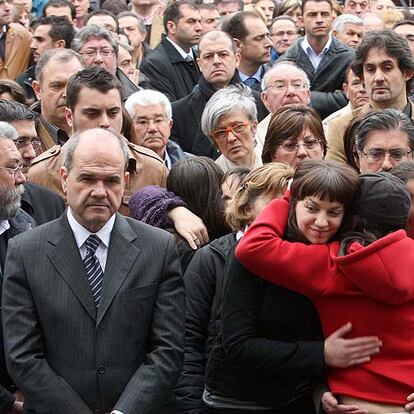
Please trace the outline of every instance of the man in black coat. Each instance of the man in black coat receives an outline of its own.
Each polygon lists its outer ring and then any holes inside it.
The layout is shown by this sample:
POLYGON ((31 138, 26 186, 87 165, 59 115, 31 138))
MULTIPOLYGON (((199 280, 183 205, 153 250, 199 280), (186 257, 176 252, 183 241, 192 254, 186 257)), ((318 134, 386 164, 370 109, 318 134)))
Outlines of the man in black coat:
POLYGON ((200 39, 201 33, 201 17, 197 6, 188 0, 180 0, 167 7, 164 17, 164 27, 166 34, 162 39, 160 43, 144 61, 141 70, 148 77, 150 81, 151 88, 159 91, 165 94, 171 102, 175 101, 189 94, 197 83, 200 77, 200 73, 195 61, 196 56, 192 46, 197 45, 200 39))
MULTIPOLYGON (((17 136, 15 129, 5 122, 0 122, 0 299, 3 277, 6 253, 8 247, 8 243, 11 238, 18 234, 35 227, 34 220, 19 208, 21 196, 25 179, 20 165, 21 161, 21 157, 14 143, 17 136)), ((21 412, 22 406, 21 401, 17 401, 14 393, 16 389, 8 374, 6 367, 4 358, 3 337, 2 330, 0 324, 0 414, 15 413, 21 412)))
MULTIPOLYGON (((185 97, 172 104, 173 110, 173 125, 171 138, 179 144, 184 151, 213 158, 217 158, 220 154, 210 141, 201 130, 200 121, 205 106, 210 98, 217 90, 225 87, 230 84, 240 84, 237 68, 240 56, 230 35, 222 31, 212 31, 205 34, 200 41, 199 48, 200 57, 196 60, 203 74, 193 91, 185 97)), ((267 115, 267 111, 261 101, 258 92, 252 91, 257 103, 259 121, 267 115)))

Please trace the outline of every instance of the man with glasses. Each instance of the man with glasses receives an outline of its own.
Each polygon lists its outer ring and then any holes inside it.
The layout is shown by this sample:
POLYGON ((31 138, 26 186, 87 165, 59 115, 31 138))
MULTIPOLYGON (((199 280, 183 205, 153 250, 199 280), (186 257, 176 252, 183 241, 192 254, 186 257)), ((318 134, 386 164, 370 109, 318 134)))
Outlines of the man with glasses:
POLYGON ((92 67, 102 67, 117 78, 121 84, 123 102, 133 93, 141 89, 140 87, 135 84, 117 67, 118 47, 116 38, 105 28, 94 25, 88 25, 78 32, 73 41, 71 46, 74 51, 82 55, 84 61, 87 68, 92 67))
MULTIPOLYGON (((37 114, 29 109, 24 105, 18 102, 0 99, 0 121, 4 121, 13 126, 16 130, 18 135, 15 141, 15 144, 21 156, 22 164, 22 172, 26 175, 36 155, 36 149, 39 149, 41 144, 38 138, 35 125, 37 114)), ((42 224, 57 218, 62 214, 65 208, 64 200, 54 192, 39 184, 27 181, 24 185, 24 192, 21 199, 21 208, 33 218, 38 225, 42 224)))
POLYGON ((27 68, 30 56, 30 51, 31 33, 21 25, 17 23, 12 23, 12 10, 13 0, 0 0, 0 33, 2 33, 0 40, 0 79, 10 79, 15 80, 20 73, 24 72, 27 68))
POLYGON ((414 138, 414 123, 403 113, 394 109, 383 110, 372 112, 365 116, 357 130, 356 146, 357 154, 357 162, 362 173, 389 171, 402 161, 413 160, 414 138))
MULTIPOLYGON (((10 125, 5 122, 0 122, 0 294, 3 275, 7 248, 9 239, 20 233, 35 227, 33 219, 22 210, 20 208, 21 195, 24 191, 23 185, 26 180, 22 172, 21 159, 20 155, 14 143, 18 137, 16 130, 10 125)), ((0 413, 23 413, 21 397, 8 374, 4 359, 3 334, 0 325, 0 413)))
POLYGON ((137 144, 150 149, 156 153, 161 158, 168 169, 171 169, 172 165, 178 161, 188 158, 188 155, 182 150, 178 144, 173 141, 169 140, 172 124, 172 111, 171 104, 166 96, 160 92, 151 90, 147 90, 137 92, 130 96, 125 104, 125 108, 129 114, 132 120, 137 144))
POLYGON ((282 107, 288 105, 309 105, 310 97, 309 81, 305 72, 292 62, 286 61, 276 62, 273 68, 266 73, 262 81, 262 91, 261 98, 268 111, 271 113, 258 124, 256 135, 256 147, 258 151, 262 152, 267 131, 272 114, 282 107))
POLYGON ((288 50, 291 45, 297 40, 299 36, 297 30, 295 22, 291 17, 287 16, 279 16, 274 19, 272 24, 270 28, 273 47, 271 54, 271 60, 275 61, 288 50))

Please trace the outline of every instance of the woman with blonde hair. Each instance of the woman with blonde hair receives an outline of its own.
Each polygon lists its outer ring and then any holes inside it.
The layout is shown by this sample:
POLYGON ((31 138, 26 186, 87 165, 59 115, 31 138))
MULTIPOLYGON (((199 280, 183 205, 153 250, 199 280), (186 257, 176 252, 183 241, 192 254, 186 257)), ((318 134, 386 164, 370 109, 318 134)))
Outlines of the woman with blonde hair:
POLYGON ((203 408, 202 396, 205 385, 205 378, 207 361, 213 359, 209 362, 208 385, 208 391, 210 395, 216 393, 220 395, 226 394, 226 381, 219 377, 216 382, 217 369, 223 372, 229 372, 228 379, 230 383, 236 380, 232 375, 231 367, 226 361, 221 346, 211 354, 214 345, 218 343, 218 330, 220 322, 221 299, 224 281, 224 271, 226 258, 247 226, 253 221, 265 204, 274 198, 282 195, 286 189, 289 179, 293 177, 293 170, 285 164, 273 163, 253 169, 242 181, 234 197, 230 202, 226 216, 226 220, 234 232, 218 239, 203 247, 195 253, 184 275, 187 302, 186 317, 186 341, 184 365, 182 373, 176 389, 176 393, 182 413, 193 411, 202 412, 203 408))

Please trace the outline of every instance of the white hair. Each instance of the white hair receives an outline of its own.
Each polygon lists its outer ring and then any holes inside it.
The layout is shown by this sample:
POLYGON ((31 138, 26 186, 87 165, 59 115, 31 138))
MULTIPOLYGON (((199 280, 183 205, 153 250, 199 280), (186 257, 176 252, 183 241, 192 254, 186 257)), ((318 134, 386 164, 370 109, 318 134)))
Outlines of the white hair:
POLYGON ((166 95, 158 91, 152 90, 146 89, 148 90, 142 90, 134 93, 129 96, 125 103, 125 109, 132 118, 134 115, 135 106, 161 105, 164 109, 166 115, 169 120, 173 119, 172 118, 172 108, 171 104, 166 95))
POLYGON ((291 66, 295 68, 300 72, 303 77, 303 80, 305 84, 305 86, 308 90, 310 87, 310 82, 308 77, 305 71, 295 64, 294 62, 290 61, 279 61, 281 62, 276 62, 271 69, 266 72, 262 79, 261 86, 262 91, 266 91, 269 87, 268 80, 274 73, 275 71, 281 69, 278 67, 285 65, 291 66))
POLYGON ((18 133, 16 129, 10 124, 6 122, 0 121, 0 139, 9 139, 14 141, 18 139, 18 133))
POLYGON ((355 15, 349 14, 343 14, 339 16, 338 16, 335 21, 332 29, 337 32, 342 33, 345 31, 345 25, 348 23, 355 24, 353 25, 363 26, 363 23, 362 19, 355 15))

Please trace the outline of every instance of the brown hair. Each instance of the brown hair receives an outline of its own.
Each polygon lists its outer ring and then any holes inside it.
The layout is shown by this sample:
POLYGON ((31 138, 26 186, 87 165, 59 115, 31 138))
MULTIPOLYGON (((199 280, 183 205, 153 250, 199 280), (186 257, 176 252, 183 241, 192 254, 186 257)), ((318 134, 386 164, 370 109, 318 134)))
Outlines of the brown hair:
POLYGON ((293 176, 293 169, 285 164, 279 163, 272 163, 259 167, 253 170, 245 177, 235 195, 231 201, 225 217, 228 224, 234 231, 242 230, 256 218, 253 213, 252 208, 253 204, 259 196, 266 195, 273 197, 283 194, 287 188, 288 182, 293 176))
POLYGON ((362 120, 362 117, 354 117, 350 122, 345 130, 343 139, 345 156, 348 164, 353 168, 359 173, 359 168, 355 160, 358 159, 358 154, 355 141, 356 139, 356 132, 362 120))
POLYGON ((306 126, 321 143, 324 155, 326 154, 327 146, 327 142, 324 135, 322 123, 319 116, 316 111, 309 107, 301 105, 293 105, 280 108, 272 115, 267 132, 264 143, 262 155, 262 162, 267 163, 272 162, 274 154, 277 148, 286 140, 299 137, 306 126))
POLYGON ((343 163, 332 161, 306 160, 299 164, 295 172, 291 188, 291 200, 290 198, 291 209, 289 217, 287 238, 292 241, 299 241, 309 243, 298 228, 297 224, 295 208, 298 201, 304 200, 306 196, 317 196, 323 199, 327 199, 332 202, 335 201, 344 205, 346 219, 342 223, 341 227, 335 237, 335 240, 349 224, 348 218, 355 195, 359 187, 360 178, 357 172, 349 166, 343 163))

